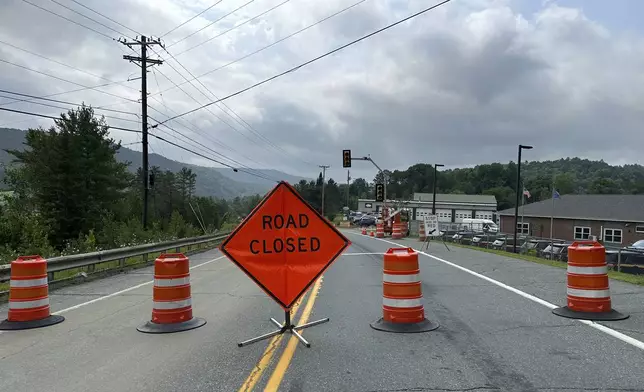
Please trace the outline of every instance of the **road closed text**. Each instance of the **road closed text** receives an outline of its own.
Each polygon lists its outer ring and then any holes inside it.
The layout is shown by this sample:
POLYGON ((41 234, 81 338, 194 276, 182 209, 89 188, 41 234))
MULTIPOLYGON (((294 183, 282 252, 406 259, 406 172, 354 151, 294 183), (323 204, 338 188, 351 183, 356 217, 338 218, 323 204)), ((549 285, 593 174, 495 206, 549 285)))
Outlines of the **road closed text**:
MULTIPOLYGON (((268 239, 254 239, 250 241, 250 252, 253 254, 267 254, 287 252, 288 253, 294 253, 315 252, 319 250, 321 245, 319 238, 314 236, 307 237, 293 236, 288 236, 284 238, 280 237, 268 239)), ((262 231, 266 232, 284 229, 303 229, 309 226, 309 218, 306 214, 288 215, 262 215, 262 231)))

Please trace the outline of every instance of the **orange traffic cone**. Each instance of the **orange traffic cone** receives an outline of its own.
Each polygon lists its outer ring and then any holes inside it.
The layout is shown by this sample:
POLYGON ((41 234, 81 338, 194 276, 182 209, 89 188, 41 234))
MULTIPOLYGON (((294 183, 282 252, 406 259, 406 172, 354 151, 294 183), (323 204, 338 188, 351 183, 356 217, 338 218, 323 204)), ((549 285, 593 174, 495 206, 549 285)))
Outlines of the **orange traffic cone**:
POLYGON ((372 228, 369 232, 369 236, 372 237, 376 236, 375 235, 375 234, 374 232, 372 228))
POLYGON ((363 235, 367 235, 367 231, 365 227, 363 227, 361 231, 362 236, 363 235))
POLYGON ((381 331, 405 333, 426 332, 438 329, 439 324, 425 319, 422 291, 419 273, 418 253, 410 248, 391 248, 384 254, 383 293, 383 317, 369 325, 373 328, 381 331))
POLYGON ((152 320, 137 327, 138 331, 146 333, 170 333, 194 329, 206 325, 206 320, 199 318, 193 318, 192 309, 189 264, 189 259, 181 253, 167 253, 159 256, 155 261, 152 320))
POLYGON ((567 276, 567 306, 556 308, 552 312, 557 315, 569 318, 599 321, 622 320, 630 317, 611 308, 611 301, 609 289, 609 279, 607 273, 607 265, 605 259, 605 247, 596 241, 575 241, 568 249, 567 276))
POLYGON ((36 328, 57 324, 64 321, 64 317, 50 314, 50 307, 48 293, 47 261, 38 255, 32 256, 22 256, 11 263, 11 270, 10 285, 8 318, 0 324, 0 330, 16 330, 36 328))

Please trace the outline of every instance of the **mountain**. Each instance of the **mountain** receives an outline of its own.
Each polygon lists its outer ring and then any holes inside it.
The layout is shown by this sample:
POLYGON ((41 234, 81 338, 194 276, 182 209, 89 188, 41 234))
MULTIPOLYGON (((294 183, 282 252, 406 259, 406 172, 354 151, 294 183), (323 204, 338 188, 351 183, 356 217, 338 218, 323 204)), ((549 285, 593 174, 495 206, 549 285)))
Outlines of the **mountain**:
MULTIPOLYGON (((157 166, 164 170, 178 172, 184 167, 192 169, 197 175, 196 193, 201 196, 210 196, 229 199, 239 196, 253 195, 258 194, 262 195, 274 186, 275 182, 254 176, 240 171, 236 172, 230 169, 205 167, 178 162, 157 154, 149 154, 149 167, 157 166)), ((4 150, 20 150, 24 148, 25 131, 16 129, 0 128, 0 189, 7 187, 1 182, 4 177, 4 165, 10 163, 13 157, 4 150)), ((130 162, 129 170, 134 173, 140 167, 141 159, 141 153, 122 146, 117 155, 117 159, 122 162, 130 162)), ((291 183, 297 183, 301 178, 274 170, 252 169, 252 171, 277 180, 285 180, 291 183)))

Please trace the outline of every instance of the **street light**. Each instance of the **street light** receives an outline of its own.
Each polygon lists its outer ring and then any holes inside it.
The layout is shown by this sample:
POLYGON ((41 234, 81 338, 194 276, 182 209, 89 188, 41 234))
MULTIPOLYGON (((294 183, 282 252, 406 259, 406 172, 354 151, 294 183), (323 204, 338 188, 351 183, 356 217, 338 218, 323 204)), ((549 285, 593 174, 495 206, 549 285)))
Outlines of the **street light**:
POLYGON ((438 167, 442 167, 445 165, 441 164, 435 164, 434 167, 433 189, 432 213, 432 215, 436 215, 436 201, 437 181, 437 169, 438 167))
POLYGON ((514 220, 514 234, 513 253, 517 253, 517 235, 518 217, 519 205, 521 190, 520 191, 521 183, 521 153, 523 149, 528 150, 534 148, 531 146, 523 145, 519 145, 518 148, 517 176, 516 193, 516 198, 514 220))

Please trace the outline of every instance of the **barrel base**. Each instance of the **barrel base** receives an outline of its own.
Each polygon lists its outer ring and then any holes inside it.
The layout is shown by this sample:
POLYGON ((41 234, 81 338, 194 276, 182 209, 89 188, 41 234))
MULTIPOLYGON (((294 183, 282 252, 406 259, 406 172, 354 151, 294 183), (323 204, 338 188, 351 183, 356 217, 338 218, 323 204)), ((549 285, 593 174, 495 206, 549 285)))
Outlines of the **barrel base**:
POLYGON ((18 330, 38 328, 44 327, 57 324, 62 322, 66 319, 62 316, 58 315, 51 315, 47 317, 42 319, 29 321, 13 321, 5 320, 0 323, 0 330, 18 330))
POLYGON ((559 316, 574 319, 578 319, 594 321, 614 321, 623 320, 629 318, 629 316, 627 313, 626 315, 614 310, 607 312, 581 312, 572 310, 566 306, 552 309, 552 313, 559 316))
POLYGON ((392 323, 384 320, 381 317, 380 319, 370 324, 371 328, 378 330, 387 332, 400 333, 416 333, 427 332, 435 330, 439 328, 439 324, 426 319, 420 322, 416 323, 392 323))
POLYGON ((195 329, 200 327, 206 324, 206 320, 199 318, 193 317, 192 319, 181 323, 165 324, 154 323, 149 321, 136 328, 139 332, 155 334, 170 333, 185 331, 195 329))

